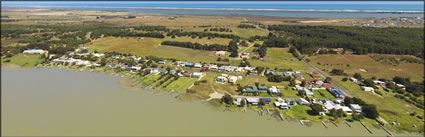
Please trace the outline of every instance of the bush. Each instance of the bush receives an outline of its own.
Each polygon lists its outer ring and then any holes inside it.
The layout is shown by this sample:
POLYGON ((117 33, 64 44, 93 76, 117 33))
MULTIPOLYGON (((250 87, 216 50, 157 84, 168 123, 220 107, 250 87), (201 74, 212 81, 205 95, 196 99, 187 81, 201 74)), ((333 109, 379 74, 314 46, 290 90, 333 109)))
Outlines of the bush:
POLYGON ((196 93, 196 90, 188 89, 185 91, 188 93, 196 93))

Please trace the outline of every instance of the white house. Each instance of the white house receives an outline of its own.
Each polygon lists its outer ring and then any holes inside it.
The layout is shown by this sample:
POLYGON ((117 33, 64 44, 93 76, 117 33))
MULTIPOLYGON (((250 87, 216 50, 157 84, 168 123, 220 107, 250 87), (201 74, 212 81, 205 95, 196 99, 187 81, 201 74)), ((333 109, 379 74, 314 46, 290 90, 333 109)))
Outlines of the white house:
POLYGON ((28 50, 24 50, 23 53, 26 54, 43 54, 46 52, 44 50, 40 49, 30 49, 28 50))
POLYGON ((216 81, 219 82, 226 82, 227 80, 227 78, 222 76, 220 76, 216 78, 216 81))
POLYGON ((315 96, 313 95, 315 94, 306 88, 304 88, 304 89, 306 96, 315 96))
POLYGON ((242 98, 236 98, 235 102, 234 100, 233 103, 235 105, 240 106, 241 104, 242 98))
POLYGON ((374 90, 374 88, 372 87, 361 86, 361 89, 364 91, 368 91, 373 92, 374 90))
POLYGON ((213 69, 218 69, 218 66, 216 65, 210 65, 210 67, 208 68, 213 69))
POLYGON ((355 83, 359 82, 357 81, 359 80, 353 77, 352 77, 350 78, 349 79, 349 80, 355 83))
POLYGON ((201 78, 203 75, 203 73, 199 72, 193 72, 192 77, 197 78, 201 78))
POLYGON ((101 53, 94 53, 93 56, 98 57, 102 57, 106 55, 102 53, 101 53))
POLYGON ((246 100, 248 104, 253 105, 258 105, 259 103, 259 98, 251 97, 247 97, 246 100))
POLYGON ((235 82, 239 79, 238 78, 237 76, 230 76, 229 81, 231 83, 237 83, 235 82))
POLYGON ((203 66, 199 63, 195 63, 194 66, 196 68, 201 68, 203 66))
POLYGON ((373 80, 373 82, 377 85, 385 85, 385 82, 377 80, 373 80))
POLYGON ((279 108, 282 109, 288 109, 289 107, 289 105, 287 103, 283 102, 274 102, 274 105, 279 108))
POLYGON ((350 104, 350 107, 353 112, 357 113, 361 113, 362 112, 361 107, 360 105, 356 104, 350 104))
POLYGON ((269 88, 269 92, 273 93, 272 94, 276 95, 280 92, 279 88, 278 90, 276 86, 271 86, 273 87, 269 88))
POLYGON ((309 101, 306 100, 302 98, 299 98, 298 103, 301 105, 309 105, 310 104, 309 101))

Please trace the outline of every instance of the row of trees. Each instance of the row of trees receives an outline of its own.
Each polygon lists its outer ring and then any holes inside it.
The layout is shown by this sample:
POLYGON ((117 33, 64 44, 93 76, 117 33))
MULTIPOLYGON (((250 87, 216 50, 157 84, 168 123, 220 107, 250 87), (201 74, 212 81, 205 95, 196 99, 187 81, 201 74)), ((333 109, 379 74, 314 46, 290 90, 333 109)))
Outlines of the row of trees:
POLYGON ((246 29, 251 28, 256 28, 256 26, 255 25, 245 24, 242 24, 238 25, 238 28, 248 28, 246 29))
POLYGON ((164 26, 140 26, 138 27, 133 28, 136 30, 149 31, 161 31, 168 32, 171 30, 164 26))
MULTIPOLYGON (((232 32, 232 30, 228 28, 210 28, 209 31, 223 32, 232 32)), ((208 30, 209 29, 204 29, 204 32, 207 32, 208 30)))
POLYGON ((224 51, 228 49, 228 46, 224 45, 216 44, 210 44, 212 45, 196 43, 187 42, 169 41, 164 41, 160 44, 162 45, 169 46, 174 46, 187 48, 203 50, 216 51, 224 51))
POLYGON ((175 36, 182 37, 180 36, 197 37, 209 37, 216 38, 214 37, 223 38, 236 39, 240 39, 240 37, 236 35, 232 34, 223 34, 217 33, 201 32, 190 32, 179 30, 174 30, 168 33, 167 32, 167 36, 175 36))
POLYGON ((289 42, 295 46, 300 52, 309 54, 314 52, 320 47, 352 49, 356 54, 378 53, 391 54, 397 54, 414 55, 419 57, 423 57, 424 49, 424 39, 423 28, 383 28, 361 27, 326 26, 312 26, 290 25, 269 25, 267 30, 286 32, 296 37, 289 42))

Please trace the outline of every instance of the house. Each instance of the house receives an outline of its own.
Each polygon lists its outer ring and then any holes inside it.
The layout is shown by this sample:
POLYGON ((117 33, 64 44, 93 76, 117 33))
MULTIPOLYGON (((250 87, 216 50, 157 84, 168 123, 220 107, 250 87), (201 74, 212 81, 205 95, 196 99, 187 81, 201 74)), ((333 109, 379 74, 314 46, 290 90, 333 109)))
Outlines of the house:
POLYGON ((305 91, 306 96, 314 96, 314 93, 309 90, 306 88, 302 89, 305 91))
POLYGON ((194 67, 197 68, 201 68, 203 66, 199 63, 195 63, 194 67))
POLYGON ((289 107, 289 105, 287 103, 283 102, 274 102, 274 105, 279 108, 282 109, 288 109, 289 107))
POLYGON ((247 104, 252 105, 258 105, 259 103, 259 98, 252 97, 248 97, 246 98, 247 104))
POLYGON ((155 74, 159 72, 159 69, 155 68, 151 68, 150 70, 150 74, 151 73, 155 74))
POLYGON ((193 72, 192 77, 195 78, 201 78, 203 75, 203 73, 199 72, 193 72))
POLYGON ((333 88, 333 86, 332 85, 328 83, 324 83, 322 86, 327 89, 329 88, 333 88))
POLYGON ((241 72, 244 71, 244 67, 238 67, 234 70, 237 72, 241 72))
POLYGON ((296 105, 296 99, 292 98, 288 98, 285 100, 288 104, 288 105, 292 106, 296 105))
POLYGON ((66 56, 70 56, 74 55, 74 52, 70 51, 67 51, 63 54, 66 56))
POLYGON ((23 53, 26 54, 43 54, 47 51, 45 51, 41 49, 31 49, 27 50, 24 50, 23 53))
POLYGON ((216 56, 225 56, 226 51, 217 51, 215 52, 216 56))
POLYGON ((194 67, 194 64, 189 62, 185 62, 184 65, 186 67, 194 67))
POLYGON ((315 78, 319 78, 321 76, 319 74, 315 73, 311 73, 311 75, 310 73, 311 77, 315 78))
POLYGON ((280 92, 279 88, 278 90, 276 86, 271 86, 273 87, 269 88, 269 92, 274 95, 276 95, 280 93, 280 92))
POLYGON ((373 82, 377 85, 385 85, 385 82, 377 80, 373 80, 373 82))
POLYGON ((235 98, 237 99, 233 101, 233 104, 239 106, 241 105, 242 98, 235 98))
POLYGON ((350 104, 350 106, 351 110, 355 113, 361 113, 362 112, 361 107, 360 105, 356 104, 350 104))
POLYGON ((166 69, 162 69, 160 72, 161 75, 166 74, 168 71, 166 69))
POLYGON ((104 57, 106 55, 102 53, 94 53, 93 56, 98 57, 104 57))
POLYGON ((186 77, 191 77, 192 75, 192 73, 183 73, 183 76, 186 77))
POLYGON ((175 70, 170 70, 170 74, 174 75, 175 74, 178 72, 175 70))
POLYGON ((355 83, 359 82, 357 81, 359 80, 353 77, 352 77, 350 78, 349 79, 349 80, 355 83))
POLYGON ((302 98, 299 98, 298 103, 301 105, 309 105, 310 103, 310 102, 302 98))
POLYGON ((258 86, 258 90, 260 91, 267 92, 268 91, 268 87, 263 85, 259 85, 261 86, 258 86))
POLYGON ((339 99, 335 99, 334 102, 337 104, 339 104, 343 103, 343 100, 339 99))
POLYGON ((361 86, 361 88, 363 91, 367 91, 374 92, 374 88, 372 87, 361 86))
POLYGON ((295 80, 295 84, 298 85, 303 83, 299 80, 295 80))
POLYGON ((167 62, 163 61, 158 61, 158 64, 165 64, 167 62))
POLYGON ((216 65, 210 65, 209 68, 212 69, 218 69, 218 66, 216 65))
POLYGON ((234 83, 235 84, 238 79, 238 77, 236 76, 230 76, 229 81, 230 83, 234 83))
POLYGON ((90 53, 79 53, 74 55, 82 57, 90 56, 90 53))
POLYGON ((321 102, 326 110, 328 111, 334 109, 335 105, 332 101, 326 100, 322 100, 321 102))
POLYGON ((340 91, 334 88, 327 88, 328 91, 333 95, 338 98, 343 98, 345 95, 340 91))
POLYGON ((249 69, 250 74, 254 74, 257 75, 258 73, 259 72, 255 69, 251 69, 250 71, 249 69))
POLYGON ((243 58, 241 59, 245 58, 249 58, 250 53, 244 52, 242 54, 241 52, 240 58, 243 58))
POLYGON ((286 77, 289 77, 293 75, 293 72, 291 71, 286 71, 282 74, 286 77))
POLYGON ((261 98, 261 100, 262 100, 267 104, 268 104, 272 101, 271 100, 270 98, 261 98))
POLYGON ((220 76, 216 78, 216 82, 221 82, 222 83, 227 81, 227 78, 222 76, 220 76))
POLYGON ((302 87, 298 85, 294 85, 296 86, 292 88, 295 90, 299 90, 297 91, 302 90, 303 90, 303 87, 302 87))
POLYGON ((247 86, 250 88, 246 88, 241 91, 244 93, 258 93, 259 91, 257 87, 255 86, 247 86))

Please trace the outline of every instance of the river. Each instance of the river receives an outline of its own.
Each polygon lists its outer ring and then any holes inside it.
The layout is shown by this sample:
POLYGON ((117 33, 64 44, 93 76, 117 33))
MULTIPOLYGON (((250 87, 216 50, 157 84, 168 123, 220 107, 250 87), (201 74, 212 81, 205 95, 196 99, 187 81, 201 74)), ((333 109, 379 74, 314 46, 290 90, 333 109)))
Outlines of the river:
POLYGON ((358 123, 353 123, 351 128, 344 124, 335 127, 329 123, 327 129, 319 123, 314 123, 311 127, 301 126, 299 122, 280 121, 270 116, 259 116, 254 112, 222 112, 200 101, 180 101, 175 98, 176 94, 169 93, 161 95, 151 90, 134 87, 129 88, 121 81, 125 78, 99 72, 80 72, 72 70, 53 68, 30 69, 26 68, 14 68, 12 69, 2 69, 1 81, 2 101, 2 136, 9 136, 21 135, 26 136, 133 136, 235 136, 342 136, 383 136, 387 134, 381 129, 377 129, 369 125, 374 134, 369 133, 358 123))

